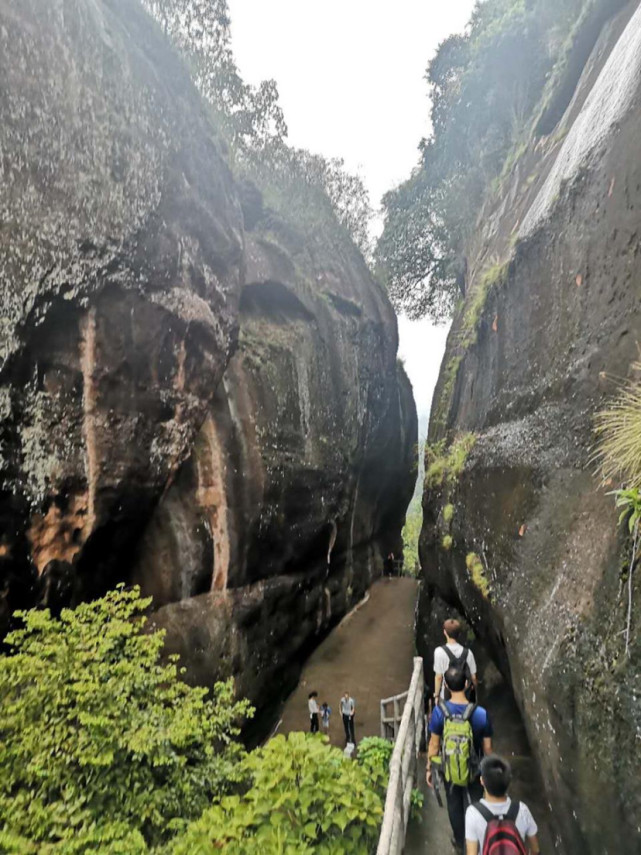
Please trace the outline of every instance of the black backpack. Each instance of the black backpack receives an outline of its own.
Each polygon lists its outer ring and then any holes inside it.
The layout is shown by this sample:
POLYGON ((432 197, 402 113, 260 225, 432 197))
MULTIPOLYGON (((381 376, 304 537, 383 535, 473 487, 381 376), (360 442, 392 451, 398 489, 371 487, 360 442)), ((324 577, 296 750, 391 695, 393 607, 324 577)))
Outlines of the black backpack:
MULTIPOLYGON (((450 662, 450 667, 454 667, 461 668, 464 672, 470 687, 472 686, 472 678, 471 673, 467 659, 469 651, 468 649, 464 647, 460 656, 456 657, 448 645, 443 645, 442 648, 445 652, 450 662)), ((451 696, 451 693, 446 684, 444 687, 444 700, 450 700, 451 696)))

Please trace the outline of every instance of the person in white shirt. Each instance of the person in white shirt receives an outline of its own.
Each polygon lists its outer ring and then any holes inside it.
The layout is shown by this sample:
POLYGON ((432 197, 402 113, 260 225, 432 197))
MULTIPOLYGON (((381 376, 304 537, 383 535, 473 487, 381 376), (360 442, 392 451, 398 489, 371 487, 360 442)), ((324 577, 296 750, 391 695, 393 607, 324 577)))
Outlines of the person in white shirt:
POLYGON ((455 619, 448 619, 443 623, 443 628, 446 644, 435 649, 434 656, 434 671, 435 675, 434 690, 435 705, 439 698, 445 699, 445 688, 443 676, 450 667, 458 667, 464 670, 473 690, 473 695, 468 692, 468 699, 476 700, 476 690, 478 683, 476 662, 472 651, 464 647, 459 640, 463 634, 463 629, 460 622, 455 619))
POLYGON ((318 692, 313 691, 308 694, 308 706, 310 717, 310 733, 317 733, 319 729, 319 707, 317 702, 318 692))
POLYGON ((355 744, 354 720, 355 712, 355 701, 350 697, 349 691, 345 691, 341 699, 340 704, 346 739, 346 743, 350 743, 355 744))
MULTIPOLYGON (((512 802, 508 794, 508 790, 511 779, 511 769, 507 762, 496 755, 489 755, 481 762, 481 780, 484 790, 483 798, 477 803, 470 805, 467 809, 465 817, 465 829, 466 855, 478 855, 482 852, 488 827, 488 821, 496 817, 509 822, 514 833, 519 835, 524 845, 530 853, 539 853, 538 828, 527 805, 521 802, 512 802)), ((502 836, 506 833, 503 829, 502 836)))

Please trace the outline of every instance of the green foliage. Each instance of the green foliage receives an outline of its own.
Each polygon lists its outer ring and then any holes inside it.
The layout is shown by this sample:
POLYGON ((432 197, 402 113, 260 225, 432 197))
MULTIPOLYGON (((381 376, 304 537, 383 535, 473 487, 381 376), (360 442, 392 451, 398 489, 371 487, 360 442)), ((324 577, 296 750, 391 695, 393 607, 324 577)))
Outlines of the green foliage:
MULTIPOLYGON (((624 488, 636 488, 641 486, 641 382, 637 380, 628 380, 622 387, 610 407, 597 414, 595 421, 598 446, 595 458, 604 482, 613 480, 620 481, 624 488)), ((636 371, 641 370, 641 363, 634 366, 636 371)))
POLYGON ((469 576, 476 587, 485 598, 489 598, 491 591, 491 587, 486 575, 484 567, 480 557, 475 552, 469 552, 466 557, 466 565, 469 576))
POLYGON ((222 851, 229 855, 266 855, 270 853, 290 853, 294 855, 332 855, 341 851, 347 855, 367 855, 375 844, 382 815, 381 796, 372 788, 366 769, 344 757, 340 750, 327 745, 325 737, 293 732, 286 737, 280 735, 247 756, 243 763, 243 770, 251 780, 251 785, 245 794, 227 796, 207 810, 172 848, 173 855, 213 855, 222 851))
POLYGON ((389 774, 389 766, 394 747, 393 742, 381 737, 366 737, 359 742, 358 749, 358 763, 364 768, 371 783, 383 800, 386 793, 389 774))
POLYGON ((146 631, 143 613, 151 601, 141 599, 138 589, 126 591, 121 588, 98 600, 63 612, 58 620, 46 610, 15 613, 24 625, 7 636, 10 653, 2 657, 0 672, 0 764, 4 773, 0 790, 0 852, 76 853, 89 851, 138 853, 169 838, 182 821, 198 816, 214 797, 239 779, 237 763, 243 751, 235 741, 238 719, 252 712, 247 702, 234 703, 231 683, 216 684, 211 701, 205 689, 188 687, 180 678, 176 657, 163 664, 160 659, 164 634, 146 631))
POLYGON ((371 252, 368 229, 372 214, 367 192, 361 179, 346 172, 343 161, 337 158, 327 159, 286 145, 287 129, 275 80, 266 80, 254 88, 242 80, 232 52, 228 0, 142 0, 187 62, 195 83, 207 101, 217 126, 228 145, 236 172, 243 178, 250 178, 264 191, 267 203, 288 222, 310 233, 329 230, 331 237, 349 235, 367 257, 371 252))
POLYGON ((426 445, 426 466, 425 483, 427 487, 432 488, 440 487, 445 483, 452 485, 456 483, 462 472, 468 456, 476 441, 476 436, 472 433, 467 432, 458 435, 447 449, 446 442, 442 440, 432 445, 426 445))
POLYGON ((585 7, 604 0, 487 0, 476 4, 466 34, 450 36, 440 46, 428 68, 427 77, 430 86, 432 135, 420 143, 421 161, 407 181, 384 197, 385 225, 376 249, 376 261, 385 275, 394 304, 412 317, 426 314, 439 321, 452 310, 457 292, 465 288, 466 248, 489 187, 499 185, 525 151, 534 115, 551 72, 557 63, 565 62, 565 38, 585 7))
POLYGON ((475 288, 471 293, 466 302, 465 309, 461 325, 461 336, 460 345, 466 349, 475 343, 477 339, 479 323, 489 295, 495 289, 499 287, 507 281, 509 266, 509 261, 492 263, 484 272, 475 288))
MULTIPOLYGON (((416 576, 418 575, 420 568, 418 549, 420 535, 423 521, 421 500, 420 497, 414 497, 411 502, 406 513, 405 525, 402 532, 404 561, 403 562, 404 572, 409 575, 416 576)), ((360 748, 361 743, 359 743, 359 752, 360 748)))
POLYGON ((441 543, 442 548, 446 551, 450 551, 453 545, 453 537, 448 534, 443 536, 441 543))
POLYGON ((449 503, 443 507, 442 516, 445 524, 449 525, 453 518, 455 509, 453 504, 449 503))
MULTIPOLYGON (((370 781, 379 793, 383 803, 386 795, 389 777, 389 767, 395 744, 389 740, 379 737, 366 737, 358 743, 358 762, 366 771, 370 781)), ((410 803, 413 816, 418 818, 424 801, 423 794, 420 790, 414 788, 411 793, 411 799, 410 803)))
POLYGON ((616 507, 620 509, 619 524, 627 523, 629 533, 632 534, 638 526, 641 519, 641 490, 638 488, 630 488, 612 491, 616 498, 616 507))
POLYGON ((432 420, 433 428, 437 431, 443 431, 445 430, 459 369, 463 358, 460 354, 450 358, 445 364, 443 370, 443 381, 439 390, 438 397, 435 401, 434 412, 432 420))

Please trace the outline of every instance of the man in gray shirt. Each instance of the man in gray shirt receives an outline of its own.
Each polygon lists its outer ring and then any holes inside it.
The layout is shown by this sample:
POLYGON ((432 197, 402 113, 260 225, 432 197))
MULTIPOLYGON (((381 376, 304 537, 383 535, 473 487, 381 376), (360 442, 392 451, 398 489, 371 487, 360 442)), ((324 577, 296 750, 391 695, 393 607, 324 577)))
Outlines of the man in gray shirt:
POLYGON ((355 708, 355 702, 350 696, 349 691, 345 691, 340 702, 340 706, 346 738, 346 742, 355 744, 354 722, 355 708))

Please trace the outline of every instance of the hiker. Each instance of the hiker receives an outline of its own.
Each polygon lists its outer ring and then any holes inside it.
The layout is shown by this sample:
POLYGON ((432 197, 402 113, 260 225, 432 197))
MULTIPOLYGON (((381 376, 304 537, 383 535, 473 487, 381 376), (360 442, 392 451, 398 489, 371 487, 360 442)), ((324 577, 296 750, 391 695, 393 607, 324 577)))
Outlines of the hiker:
POLYGON ((460 640, 463 636, 463 628, 458 620, 450 618, 444 621, 443 628, 446 644, 436 648, 434 652, 434 671, 435 675, 434 688, 434 702, 436 707, 439 698, 448 699, 448 695, 443 680, 444 673, 451 667, 461 667, 466 673, 469 684, 467 695, 469 701, 476 701, 476 691, 478 684, 476 660, 472 651, 461 644, 460 640))
POLYGON ((317 733, 319 729, 319 709, 317 701, 318 693, 315 691, 311 691, 308 696, 308 706, 310 717, 310 733, 317 733))
POLYGON ((394 574, 395 565, 394 562, 394 553, 390 552, 387 557, 385 563, 385 575, 391 578, 394 574))
POLYGON ((454 844, 460 854, 464 852, 465 812, 468 805, 481 797, 482 790, 478 777, 480 757, 491 753, 493 729, 489 715, 484 708, 469 702, 465 693, 468 682, 463 668, 450 667, 443 677, 452 696, 447 701, 440 699, 431 716, 426 779, 428 786, 433 787, 433 765, 440 764, 445 783, 448 814, 454 837, 454 844))
POLYGON ((323 702, 320 709, 320 715, 321 725, 324 732, 329 733, 329 729, 331 712, 331 707, 326 703, 328 702, 323 702))
POLYGON ((485 855, 490 852, 500 855, 507 852, 522 855, 540 852, 537 834, 538 828, 527 805, 521 802, 511 800, 508 794, 508 790, 511 779, 511 769, 506 761, 495 755, 485 756, 481 764, 481 783, 484 789, 483 798, 469 807, 466 812, 465 825, 466 855, 485 855))
POLYGON ((345 691, 340 701, 340 705, 347 744, 348 743, 356 744, 354 728, 355 704, 348 691, 345 691))

